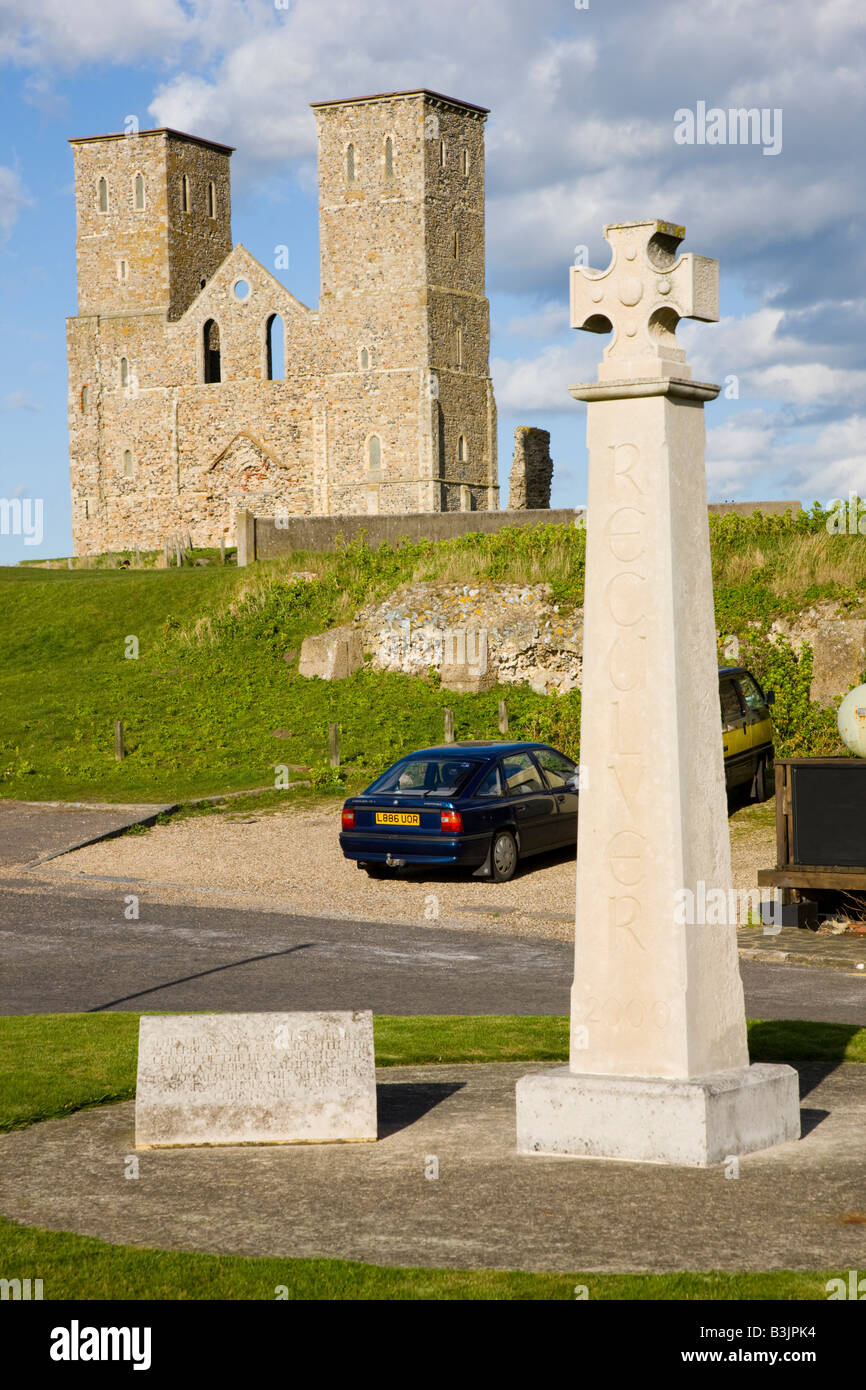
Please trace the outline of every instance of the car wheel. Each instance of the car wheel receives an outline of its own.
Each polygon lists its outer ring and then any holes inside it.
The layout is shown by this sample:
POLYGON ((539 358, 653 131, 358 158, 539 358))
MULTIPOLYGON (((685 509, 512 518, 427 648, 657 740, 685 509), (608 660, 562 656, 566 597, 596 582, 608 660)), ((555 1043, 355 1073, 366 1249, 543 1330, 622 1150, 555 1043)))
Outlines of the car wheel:
POLYGON ((771 794, 773 774, 768 757, 765 755, 760 758, 754 779, 753 790, 754 799, 760 803, 766 801, 771 794))
POLYGON ((498 832, 494 838, 491 850, 491 874, 493 881, 501 883, 509 881, 513 876, 517 867, 518 857, 517 845, 513 834, 508 830, 498 832))

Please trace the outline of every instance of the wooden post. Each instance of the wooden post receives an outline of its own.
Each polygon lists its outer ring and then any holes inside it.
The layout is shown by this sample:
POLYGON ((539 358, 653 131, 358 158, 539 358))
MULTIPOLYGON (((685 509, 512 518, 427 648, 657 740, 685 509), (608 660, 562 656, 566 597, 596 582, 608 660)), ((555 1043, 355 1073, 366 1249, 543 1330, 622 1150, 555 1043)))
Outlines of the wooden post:
POLYGON ((499 700, 498 705, 498 724, 499 732, 504 735, 508 733, 509 725, 507 706, 505 700, 499 700))
POLYGON ((333 722, 329 724, 329 759, 331 768, 338 768, 340 765, 340 728, 339 724, 333 722))
POLYGON ((220 537, 220 564, 225 567, 226 555, 226 549, 225 536, 223 533, 220 537))
POLYGON ((452 708, 444 707, 444 734, 446 743, 454 743, 454 714, 452 708))
POLYGON ((175 536, 175 546, 177 567, 180 568, 183 566, 183 551, 180 536, 175 536))
POLYGON ((163 547, 163 567, 167 569, 169 566, 169 543, 167 538, 164 538, 163 547))
POLYGON ((122 720, 116 720, 114 724, 114 733, 115 757, 118 761, 122 761, 126 757, 126 752, 124 736, 124 728, 122 720))
POLYGON ((134 549, 135 557, 135 567, 140 569, 141 565, 141 561, 140 548, 137 542, 134 549))

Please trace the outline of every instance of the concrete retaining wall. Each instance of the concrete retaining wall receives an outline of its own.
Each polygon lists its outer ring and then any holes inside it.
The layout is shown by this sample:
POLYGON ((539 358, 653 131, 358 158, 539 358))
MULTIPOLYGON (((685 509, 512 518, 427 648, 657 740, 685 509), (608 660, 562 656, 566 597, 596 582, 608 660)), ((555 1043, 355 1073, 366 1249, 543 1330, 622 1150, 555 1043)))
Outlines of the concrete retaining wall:
MULTIPOLYGON (((375 548, 384 541, 395 546, 401 539, 441 541, 470 532, 491 533, 503 527, 544 524, 572 524, 585 520, 586 508, 456 512, 296 517, 282 517, 280 527, 274 518, 257 518, 245 511, 236 512, 238 565, 246 565, 256 559, 271 559, 297 551, 323 552, 333 550, 338 535, 347 541, 357 540, 364 532, 366 544, 375 548)), ((766 514, 781 514, 788 510, 800 512, 800 501, 765 501, 755 502, 710 504, 710 512, 749 515, 759 509, 766 514)))
POLYGON ((255 518, 248 512, 237 513, 238 565, 248 564, 252 559, 270 559, 296 551, 333 551, 336 537, 341 536, 347 541, 357 540, 364 532, 367 545, 375 548, 384 541, 394 546, 402 539, 439 541, 473 532, 488 534, 507 526, 545 524, 573 524, 585 515, 585 509, 547 509, 491 512, 483 511, 304 517, 282 518, 283 525, 279 528, 273 518, 255 518))

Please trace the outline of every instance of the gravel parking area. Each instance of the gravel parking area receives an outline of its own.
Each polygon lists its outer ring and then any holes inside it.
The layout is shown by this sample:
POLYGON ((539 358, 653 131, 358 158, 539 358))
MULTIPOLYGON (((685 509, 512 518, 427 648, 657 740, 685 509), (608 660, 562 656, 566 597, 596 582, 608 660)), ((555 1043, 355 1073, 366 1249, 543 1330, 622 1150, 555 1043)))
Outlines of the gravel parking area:
MULTIPOLYGON (((42 878, 62 877, 67 882, 106 878, 165 901, 194 897, 284 911, 345 918, 496 929, 565 940, 573 937, 575 865, 573 856, 560 852, 526 861, 517 878, 503 885, 452 873, 405 872, 393 880, 373 880, 341 855, 338 840, 340 801, 268 813, 223 812, 155 827, 145 834, 127 836, 77 850, 38 870, 42 878)), ((771 828, 733 825, 734 886, 753 888, 757 868, 775 862, 774 836, 771 828)))

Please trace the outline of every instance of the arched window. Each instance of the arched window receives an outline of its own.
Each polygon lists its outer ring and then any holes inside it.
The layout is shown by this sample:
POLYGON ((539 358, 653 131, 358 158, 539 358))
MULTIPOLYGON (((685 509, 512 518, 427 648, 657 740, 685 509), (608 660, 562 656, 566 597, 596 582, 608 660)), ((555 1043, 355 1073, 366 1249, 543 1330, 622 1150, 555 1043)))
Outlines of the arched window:
POLYGON ((135 472, 133 452, 127 448, 122 451, 122 472, 125 477, 133 477, 135 472))
POLYGON ((360 366, 362 370, 367 370, 370 366, 370 353, 368 347, 362 347, 360 353, 360 366))
POLYGON ((184 174, 181 179, 181 211, 187 214, 190 210, 190 192, 188 176, 184 174))
POLYGON ((454 231, 453 248, 453 253, 455 260, 459 260, 460 256, 460 236, 459 231, 454 231))
POLYGON ((221 379, 220 333, 217 322, 209 318, 205 323, 203 329, 203 379, 205 383, 219 383, 221 379))
POLYGON ((214 181, 208 181, 207 198, 208 215, 211 219, 216 218, 216 191, 214 181))
POLYGON ((268 318, 266 327, 267 349, 267 380, 283 380, 285 376, 285 350, 284 323, 282 317, 276 313, 268 318))
POLYGON ((108 210, 108 188, 106 178, 100 177, 98 181, 98 209, 100 213, 106 213, 108 210))
POLYGON ((351 184, 355 181, 356 174, 355 159, 355 149, 354 145, 350 143, 347 148, 346 153, 346 176, 347 182, 351 184))
POLYGON ((381 442, 378 436, 372 435, 368 442, 368 461, 369 471, 371 474, 380 472, 381 466, 381 442))
POLYGON ((461 326, 456 329, 455 339, 456 361, 457 366, 463 366, 463 331, 461 326))
POLYGON ((384 155, 385 177, 389 181, 393 176, 393 140, 389 135, 385 140, 384 155))
POLYGON ((145 195, 144 180, 141 173, 136 173, 134 181, 134 209, 137 211, 145 209, 145 195))
POLYGON ((445 168, 446 158, 446 146, 444 140, 440 140, 439 153, 439 163, 441 168, 445 168))
POLYGON ((130 382, 130 376, 129 363, 127 358, 124 355, 120 360, 120 382, 122 387, 127 387, 130 382))
POLYGON ((471 164, 469 150, 464 149, 462 153, 462 172, 464 177, 469 175, 471 164))
POLYGON ((467 461, 467 455, 465 438, 462 434, 458 437, 457 446, 457 461, 462 463, 467 461))
POLYGON ((89 389, 87 384, 82 386, 80 394, 80 409, 82 413, 86 413, 88 406, 89 389))

